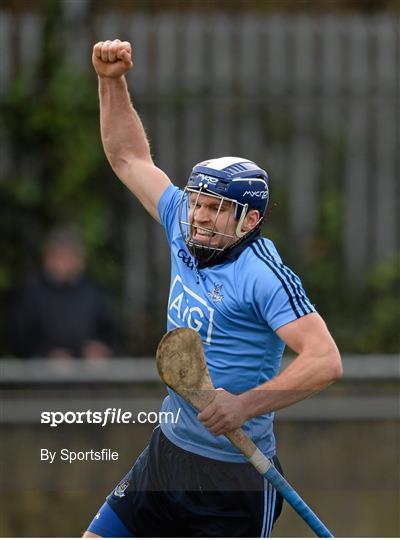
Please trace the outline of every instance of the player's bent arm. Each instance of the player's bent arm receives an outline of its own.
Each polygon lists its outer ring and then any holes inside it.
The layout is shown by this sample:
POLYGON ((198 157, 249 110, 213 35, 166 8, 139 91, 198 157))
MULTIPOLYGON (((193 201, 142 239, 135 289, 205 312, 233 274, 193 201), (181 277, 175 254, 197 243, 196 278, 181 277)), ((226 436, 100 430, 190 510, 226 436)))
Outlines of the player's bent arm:
POLYGON ((316 313, 312 313, 283 326, 276 331, 279 337, 293 350, 298 354, 288 367, 276 377, 252 390, 247 391, 239 396, 245 410, 248 419, 264 413, 278 410, 291 405, 328 386, 342 375, 342 365, 339 351, 322 318, 316 313))
POLYGON ((326 386, 341 376, 342 370, 339 352, 322 319, 318 314, 314 313, 305 316, 278 329, 277 333, 298 355, 290 365, 275 378, 257 387, 239 395, 233 395, 221 388, 216 391, 213 401, 198 415, 199 420, 215 435, 221 435, 240 427, 248 420, 256 416, 281 409, 305 398, 326 386))

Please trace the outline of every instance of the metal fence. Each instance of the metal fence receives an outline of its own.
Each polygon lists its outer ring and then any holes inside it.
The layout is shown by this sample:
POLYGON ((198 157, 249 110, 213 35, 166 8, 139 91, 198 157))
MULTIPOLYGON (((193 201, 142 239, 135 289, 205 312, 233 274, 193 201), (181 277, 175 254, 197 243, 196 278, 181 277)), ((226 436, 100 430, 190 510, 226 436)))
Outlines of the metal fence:
MULTIPOLYGON (((345 272, 353 279, 363 277, 368 269, 378 262, 389 260, 398 251, 399 179, 399 21, 389 15, 372 17, 308 16, 262 16, 246 13, 241 15, 181 16, 162 14, 152 17, 142 15, 125 24, 125 34, 136 44, 136 67, 128 79, 134 98, 141 111, 159 164, 180 184, 184 182, 193 164, 213 155, 245 155, 264 165, 271 174, 273 191, 286 192, 286 209, 285 240, 300 259, 308 260, 321 226, 321 206, 336 199, 345 272)), ((145 293, 142 284, 151 271, 151 262, 134 261, 127 287, 130 297, 136 301, 145 293)), ((98 36, 118 35, 116 20, 99 21, 98 36)), ((159 260, 159 268, 165 268, 165 248, 161 239, 159 249, 153 252, 159 260)), ((160 233, 157 225, 147 227, 148 239, 156 243, 160 233)), ((137 247, 131 239, 127 244, 130 261, 134 260, 137 247)), ((138 218, 134 208, 128 238, 132 239, 138 218)))
MULTIPOLYGON (((390 260, 399 250, 399 70, 400 66, 399 15, 395 13, 364 15, 323 14, 319 15, 206 12, 144 12, 91 14, 88 1, 64 2, 65 59, 78 70, 88 70, 92 44, 99 39, 121 37, 134 43, 135 66, 128 78, 134 100, 147 128, 157 163, 180 185, 184 184, 193 163, 217 155, 244 155, 260 163, 270 172, 273 198, 278 198, 285 217, 281 232, 283 241, 300 260, 307 261, 311 252, 318 250, 318 235, 325 205, 333 205, 344 264, 343 271, 352 279, 361 279, 375 263, 390 260)), ((162 231, 132 200, 132 212, 126 224, 125 296, 138 313, 152 312, 147 303, 163 304, 168 281, 168 252, 162 231)), ((0 11, 0 92, 15 75, 33 64, 39 54, 44 20, 41 12, 22 12, 0 11)), ((7 160, 7 141, 3 141, 2 168, 11 167, 7 160)))

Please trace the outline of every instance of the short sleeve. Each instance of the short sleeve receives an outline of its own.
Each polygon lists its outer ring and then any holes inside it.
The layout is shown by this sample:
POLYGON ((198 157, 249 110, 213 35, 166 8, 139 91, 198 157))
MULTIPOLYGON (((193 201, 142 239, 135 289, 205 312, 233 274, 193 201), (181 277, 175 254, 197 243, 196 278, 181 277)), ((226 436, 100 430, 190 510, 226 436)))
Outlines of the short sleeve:
POLYGON ((299 279, 296 275, 292 273, 293 281, 286 281, 282 275, 276 276, 273 280, 273 285, 270 289, 269 293, 264 304, 263 313, 263 317, 270 327, 275 331, 282 326, 299 318, 315 311, 315 309, 308 299, 306 295, 299 279))
POLYGON ((300 279, 290 268, 283 264, 272 243, 264 239, 260 239, 252 245, 252 250, 256 258, 253 262, 254 274, 252 292, 257 312, 273 331, 303 316, 316 311, 305 293, 300 279))
POLYGON ((157 208, 161 224, 165 229, 168 241, 171 244, 172 239, 179 226, 178 219, 179 205, 182 195, 182 191, 177 187, 173 185, 169 185, 160 198, 157 208))

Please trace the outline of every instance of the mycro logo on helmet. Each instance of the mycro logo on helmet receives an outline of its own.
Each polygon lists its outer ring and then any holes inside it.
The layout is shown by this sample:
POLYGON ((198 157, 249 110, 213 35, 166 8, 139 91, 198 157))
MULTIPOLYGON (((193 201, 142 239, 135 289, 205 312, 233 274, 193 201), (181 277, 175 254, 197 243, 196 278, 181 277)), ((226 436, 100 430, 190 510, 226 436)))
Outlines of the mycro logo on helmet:
POLYGON ((262 199, 266 199, 268 196, 268 192, 267 192, 263 190, 255 191, 249 190, 251 191, 245 191, 243 195, 244 196, 257 197, 262 199))
POLYGON ((214 309, 208 305, 208 303, 185 285, 183 284, 181 276, 177 275, 172 283, 168 304, 168 321, 177 327, 182 327, 186 326, 200 333, 204 342, 210 345, 212 336, 214 309))

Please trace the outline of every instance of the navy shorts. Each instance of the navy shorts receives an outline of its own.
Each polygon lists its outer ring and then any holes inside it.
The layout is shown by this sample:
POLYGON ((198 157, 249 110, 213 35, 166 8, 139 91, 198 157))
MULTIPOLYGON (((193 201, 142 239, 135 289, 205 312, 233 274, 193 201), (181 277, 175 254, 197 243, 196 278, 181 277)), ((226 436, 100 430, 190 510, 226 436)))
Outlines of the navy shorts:
MULTIPOLYGON (((158 427, 154 431, 149 445, 138 458, 133 467, 107 498, 106 504, 87 529, 102 536, 129 536, 150 537, 268 537, 282 509, 282 498, 270 484, 248 463, 229 463, 203 457, 184 450, 171 443, 158 427)), ((273 460, 278 470, 282 471, 276 456, 273 460)))

